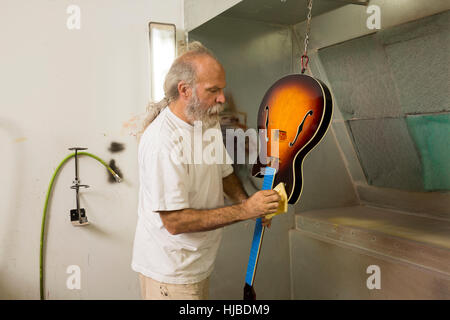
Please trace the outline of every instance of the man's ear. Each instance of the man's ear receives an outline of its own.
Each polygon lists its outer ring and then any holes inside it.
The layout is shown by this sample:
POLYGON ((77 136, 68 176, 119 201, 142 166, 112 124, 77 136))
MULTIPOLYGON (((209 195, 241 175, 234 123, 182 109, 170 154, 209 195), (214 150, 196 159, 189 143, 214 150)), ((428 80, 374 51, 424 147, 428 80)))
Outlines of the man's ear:
POLYGON ((181 80, 178 84, 178 92, 180 97, 184 99, 188 99, 191 95, 192 93, 192 89, 186 82, 182 81, 181 80))

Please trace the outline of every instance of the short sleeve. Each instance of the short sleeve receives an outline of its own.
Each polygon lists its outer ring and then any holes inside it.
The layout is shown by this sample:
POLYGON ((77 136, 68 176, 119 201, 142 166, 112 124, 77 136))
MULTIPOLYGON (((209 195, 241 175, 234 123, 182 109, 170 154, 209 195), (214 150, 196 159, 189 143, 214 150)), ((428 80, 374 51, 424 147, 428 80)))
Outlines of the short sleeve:
POLYGON ((146 192, 147 204, 152 211, 165 211, 180 210, 185 208, 189 208, 188 187, 189 180, 187 168, 185 164, 174 161, 168 151, 150 151, 144 158, 143 173, 142 171, 141 182, 146 192))
POLYGON ((223 146, 223 153, 225 156, 225 163, 222 164, 222 178, 224 178, 233 173, 233 168, 231 164, 233 163, 233 162, 226 149, 224 144, 222 144, 223 146))

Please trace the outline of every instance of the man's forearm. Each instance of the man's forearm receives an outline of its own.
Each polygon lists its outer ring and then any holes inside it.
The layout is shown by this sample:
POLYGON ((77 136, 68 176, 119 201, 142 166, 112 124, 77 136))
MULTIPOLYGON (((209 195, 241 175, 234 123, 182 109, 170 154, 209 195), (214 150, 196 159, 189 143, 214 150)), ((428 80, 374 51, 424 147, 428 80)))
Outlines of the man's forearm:
POLYGON ((231 174, 224 178, 223 181, 223 186, 225 194, 230 198, 231 198, 234 203, 240 203, 248 198, 248 196, 239 179, 234 173, 231 173, 231 174))
POLYGON ((212 230, 243 220, 243 208, 242 204, 238 204, 234 205, 213 209, 200 210, 192 209, 186 209, 174 211, 160 212, 160 216, 166 229, 172 234, 188 233, 193 232, 207 231, 212 230))

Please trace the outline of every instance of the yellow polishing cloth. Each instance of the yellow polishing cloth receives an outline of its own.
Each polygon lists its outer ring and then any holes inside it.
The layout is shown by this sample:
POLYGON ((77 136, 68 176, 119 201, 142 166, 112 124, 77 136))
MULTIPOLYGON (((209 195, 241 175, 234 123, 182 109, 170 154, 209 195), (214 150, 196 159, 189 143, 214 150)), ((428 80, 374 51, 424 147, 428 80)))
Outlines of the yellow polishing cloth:
POLYGON ((275 216, 279 214, 284 213, 288 211, 288 207, 287 196, 284 184, 283 182, 280 182, 273 190, 277 191, 281 198, 277 211, 276 213, 266 215, 265 217, 266 219, 270 219, 275 216))

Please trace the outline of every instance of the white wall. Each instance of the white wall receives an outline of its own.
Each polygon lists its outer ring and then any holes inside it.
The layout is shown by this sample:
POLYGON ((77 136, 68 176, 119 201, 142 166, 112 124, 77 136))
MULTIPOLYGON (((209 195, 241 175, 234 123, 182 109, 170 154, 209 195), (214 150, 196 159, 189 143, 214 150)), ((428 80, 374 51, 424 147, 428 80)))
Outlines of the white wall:
POLYGON ((70 190, 74 176, 74 160, 70 161, 62 170, 56 181, 48 212, 45 268, 46 297, 50 299, 139 299, 139 286, 136 273, 131 270, 130 262, 137 212, 137 144, 133 138, 125 135, 121 130, 122 123, 133 115, 144 111, 149 96, 148 47, 148 21, 174 23, 183 35, 183 0, 136 0, 132 1, 110 0, 57 0, 1 0, 0 5, 0 145, 1 149, 0 220, 0 299, 39 299, 39 244, 42 212, 48 184, 56 167, 69 152, 67 148, 74 146, 88 147, 90 152, 108 161, 113 158, 124 175, 125 181, 121 184, 110 184, 105 169, 93 159, 85 157, 80 159, 80 180, 92 187, 82 191, 81 202, 92 225, 85 227, 73 227, 69 221, 69 210, 76 207, 74 190, 70 190), (77 264, 81 269, 81 290, 67 290, 66 285, 66 267, 77 264), (81 7, 81 30, 68 30, 66 26, 67 8, 71 3, 81 7), (107 149, 112 141, 125 143, 125 151, 112 155, 107 149))

